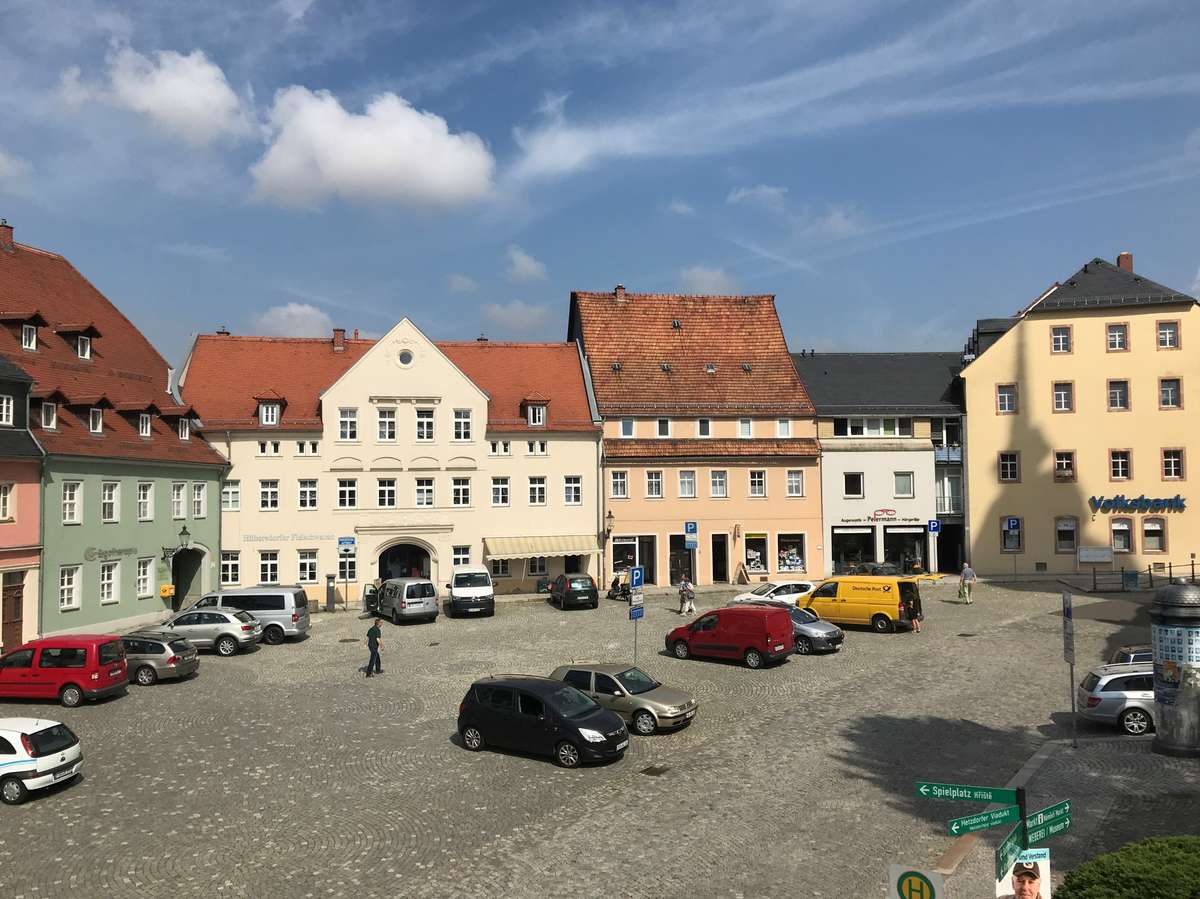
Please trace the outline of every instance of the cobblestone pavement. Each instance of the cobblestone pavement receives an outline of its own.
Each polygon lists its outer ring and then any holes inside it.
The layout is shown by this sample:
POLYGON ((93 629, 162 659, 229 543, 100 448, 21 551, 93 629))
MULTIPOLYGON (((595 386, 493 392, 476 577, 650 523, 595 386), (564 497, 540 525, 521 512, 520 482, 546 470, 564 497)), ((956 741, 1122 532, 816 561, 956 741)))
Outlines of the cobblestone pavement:
MULTIPOLYGON (((384 677, 365 681, 355 670, 366 660, 358 641, 368 627, 352 613, 318 614, 310 639, 225 659, 205 655, 197 679, 133 689, 124 697, 71 710, 35 704, 0 703, 0 716, 41 715, 68 722, 84 741, 85 777, 17 808, 0 807, 0 896, 32 898, 115 892, 123 897, 428 896, 779 896, 785 891, 828 897, 884 896, 886 866, 893 862, 931 864, 950 846, 944 820, 979 808, 916 799, 916 779, 1004 785, 1048 737, 1062 737, 1069 701, 1054 586, 985 587, 972 607, 956 603, 953 582, 925 588, 926 629, 919 635, 851 631, 838 655, 801 657, 759 672, 729 663, 674 660, 662 651, 662 636, 680 620, 665 599, 653 599, 640 626, 639 664, 666 683, 693 690, 703 704, 694 725, 676 734, 634 739, 623 761, 567 772, 542 759, 460 749, 454 735, 458 702, 474 677, 499 672, 545 673, 571 659, 629 660, 633 632, 624 604, 602 600, 599 610, 563 612, 542 603, 501 603, 495 619, 384 627, 384 677), (651 765, 668 767, 660 777, 643 773, 651 765)), ((1138 599, 1076 599, 1077 648, 1081 664, 1129 637, 1138 599)), ((991 896, 991 853, 981 844, 950 882, 951 897, 991 896)), ((1112 740, 1089 748, 1116 777, 1141 750, 1112 740)), ((1081 826, 1058 840, 1064 849, 1089 832, 1081 826)))

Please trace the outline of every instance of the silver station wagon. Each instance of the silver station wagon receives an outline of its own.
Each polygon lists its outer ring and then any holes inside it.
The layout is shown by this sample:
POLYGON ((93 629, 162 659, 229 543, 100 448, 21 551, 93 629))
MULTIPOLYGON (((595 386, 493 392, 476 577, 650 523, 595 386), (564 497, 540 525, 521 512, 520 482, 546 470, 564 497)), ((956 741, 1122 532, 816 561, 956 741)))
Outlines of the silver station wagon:
POLYGON ((173 633, 146 629, 133 632, 121 638, 125 648, 129 680, 142 686, 149 686, 161 679, 180 679, 188 677, 197 672, 199 667, 198 650, 187 639, 173 633))
POLYGON ((684 691, 664 686, 639 668, 624 664, 574 663, 556 668, 549 677, 569 683, 590 697, 603 707, 616 713, 637 733, 644 736, 653 734, 657 731, 678 728, 691 722, 698 710, 698 703, 692 695, 684 691))

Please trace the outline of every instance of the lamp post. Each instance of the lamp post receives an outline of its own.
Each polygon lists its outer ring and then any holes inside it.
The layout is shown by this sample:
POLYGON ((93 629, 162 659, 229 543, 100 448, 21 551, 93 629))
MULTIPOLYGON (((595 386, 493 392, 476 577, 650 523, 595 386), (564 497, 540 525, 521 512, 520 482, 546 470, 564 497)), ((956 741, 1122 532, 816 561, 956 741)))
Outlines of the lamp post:
POLYGON ((615 517, 613 512, 610 508, 606 514, 604 520, 605 527, 603 533, 604 541, 601 553, 601 570, 600 574, 602 578, 607 578, 607 572, 603 571, 607 555, 608 543, 614 528, 615 522, 615 517))
POLYGON ((162 547, 162 560, 165 562, 171 561, 177 552, 188 549, 190 545, 190 533, 184 524, 179 533, 179 545, 176 547, 162 547))

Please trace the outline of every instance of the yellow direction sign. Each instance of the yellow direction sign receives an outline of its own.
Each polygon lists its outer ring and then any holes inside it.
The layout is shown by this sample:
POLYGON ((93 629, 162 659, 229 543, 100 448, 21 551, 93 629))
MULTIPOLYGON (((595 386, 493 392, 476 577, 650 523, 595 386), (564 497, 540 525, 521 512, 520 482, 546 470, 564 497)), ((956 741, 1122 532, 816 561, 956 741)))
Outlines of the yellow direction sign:
POLYGON ((888 878, 889 890, 889 899, 937 899, 945 895, 943 876, 935 871, 908 866, 894 864, 889 866, 888 878))

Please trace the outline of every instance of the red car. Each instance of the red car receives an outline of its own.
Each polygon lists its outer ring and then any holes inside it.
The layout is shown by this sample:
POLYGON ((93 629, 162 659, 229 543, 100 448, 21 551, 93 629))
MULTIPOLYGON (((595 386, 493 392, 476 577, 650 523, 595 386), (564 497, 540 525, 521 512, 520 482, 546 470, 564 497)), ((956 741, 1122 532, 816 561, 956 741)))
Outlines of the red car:
POLYGON ((671 630, 665 638, 666 648, 678 658, 685 659, 692 655, 743 660, 747 667, 758 669, 768 662, 786 658, 793 650, 793 631, 791 618, 785 609, 747 606, 714 609, 689 624, 671 630))
POLYGON ((56 699, 65 707, 76 707, 86 699, 97 699, 125 690, 127 683, 127 666, 122 638, 114 635, 72 634, 33 640, 0 657, 0 699, 56 699))

